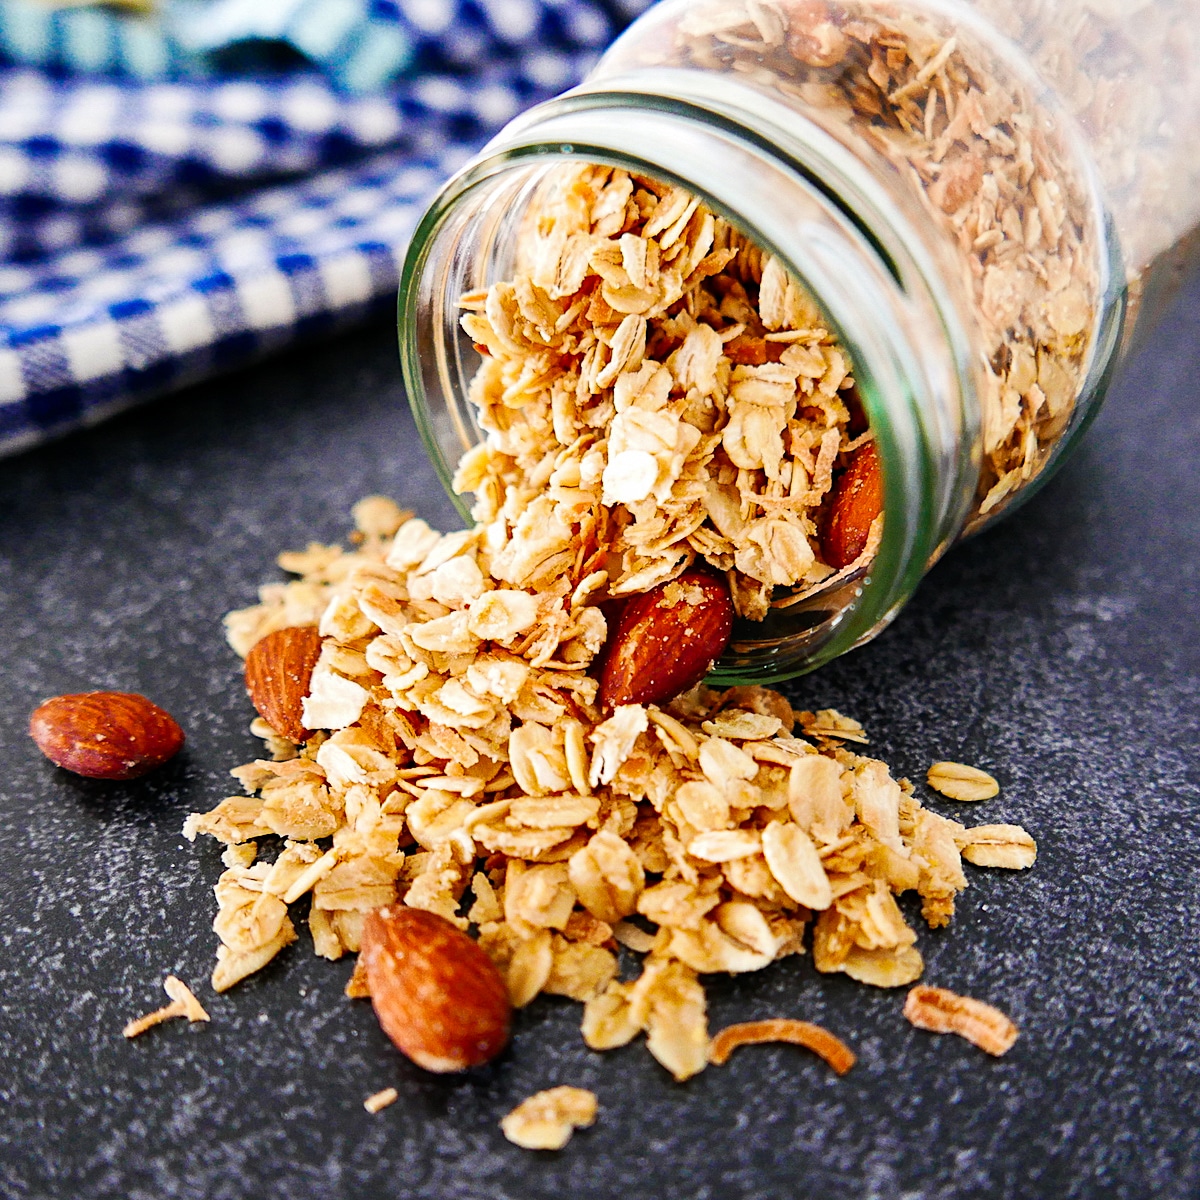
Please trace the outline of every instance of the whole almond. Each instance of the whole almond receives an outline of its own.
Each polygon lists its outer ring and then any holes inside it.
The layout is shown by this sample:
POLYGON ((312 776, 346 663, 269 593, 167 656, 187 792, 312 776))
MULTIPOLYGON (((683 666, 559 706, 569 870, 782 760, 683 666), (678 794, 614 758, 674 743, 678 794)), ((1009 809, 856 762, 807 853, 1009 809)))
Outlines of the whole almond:
POLYGON ((882 475, 874 443, 869 441, 853 453, 848 464, 833 484, 826 516, 820 535, 820 544, 825 563, 839 570, 855 561, 865 549, 872 523, 882 510, 884 497, 882 475))
POLYGON ((135 778, 165 763, 179 751, 185 739, 182 729, 170 715, 139 694, 99 691, 64 695, 47 700, 30 714, 30 735, 44 755, 57 766, 81 776, 106 780, 125 780, 135 778))
POLYGON ((302 703, 309 690, 312 673, 320 653, 321 637, 316 626, 282 628, 266 635, 253 645, 245 661, 245 683, 251 701, 258 712, 276 732, 298 744, 307 741, 311 734, 302 724, 302 703))
POLYGON ((447 919, 435 913, 394 904, 369 913, 364 923, 360 949, 375 1013, 385 1033, 402 1053, 426 1070, 440 1073, 455 1072, 483 1064, 500 1052, 508 1041, 511 1007, 504 981, 485 950, 447 919))
POLYGON ((601 674, 600 701, 606 710, 628 703, 650 704, 668 700, 697 684, 726 647, 732 631, 733 606, 726 580, 707 570, 695 568, 628 601, 620 613, 608 647, 601 674))

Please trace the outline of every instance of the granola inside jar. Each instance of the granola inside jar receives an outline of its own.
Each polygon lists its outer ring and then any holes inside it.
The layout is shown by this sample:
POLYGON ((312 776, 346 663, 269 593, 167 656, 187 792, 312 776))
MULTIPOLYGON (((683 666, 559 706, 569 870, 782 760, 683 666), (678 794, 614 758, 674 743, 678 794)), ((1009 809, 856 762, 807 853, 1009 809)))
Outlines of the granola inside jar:
MULTIPOLYGON (((474 493, 469 515, 486 528, 492 561, 522 587, 564 575, 602 600, 643 592, 702 561, 727 576, 739 621, 716 675, 724 681, 775 679, 809 669, 880 631, 947 546, 997 517, 1044 479, 1093 414, 1116 361, 1128 296, 1154 295, 1176 274, 1193 204, 1179 194, 1178 142, 1158 127, 1156 149, 1145 142, 1148 102, 1100 139, 1095 111, 1154 83, 1135 55, 1153 55, 1155 38, 1096 0, 1057 6, 1058 24, 1039 0, 1010 4, 852 0, 668 0, 637 21, 581 87, 518 118, 444 189, 415 236, 401 289, 401 339, 407 385, 430 451, 454 493, 474 493), (835 537, 841 495, 867 479, 876 505, 859 501, 853 538, 835 537), (1112 60, 1088 94, 1081 72, 1095 69, 1101 43, 1112 60)), ((1185 127, 1197 103, 1188 76, 1161 84, 1185 127)))
POLYGON ((778 590, 804 596, 853 575, 869 563, 879 542, 883 517, 870 511, 851 536, 840 536, 829 520, 835 468, 874 451, 847 357, 813 300, 784 267, 683 188, 596 164, 571 162, 550 170, 540 184, 517 242, 515 277, 461 298, 463 328, 483 357, 468 393, 485 438, 462 457, 452 483, 457 495, 474 494, 471 519, 496 531, 493 570, 509 583, 542 589, 569 572, 613 600, 645 592, 702 560, 726 576, 737 617, 761 622, 778 590))

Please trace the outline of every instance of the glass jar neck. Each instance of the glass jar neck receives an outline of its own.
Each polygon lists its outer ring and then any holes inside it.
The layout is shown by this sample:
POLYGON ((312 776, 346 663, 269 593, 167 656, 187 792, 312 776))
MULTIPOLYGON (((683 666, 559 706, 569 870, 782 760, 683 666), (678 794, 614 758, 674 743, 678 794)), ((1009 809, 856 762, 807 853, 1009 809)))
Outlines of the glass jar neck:
POLYGON ((506 277, 519 218, 543 168, 568 158, 602 163, 680 185, 698 196, 784 265, 815 297, 849 355, 883 468, 886 516, 881 544, 865 578, 850 579, 837 594, 775 605, 764 623, 742 623, 715 674, 719 682, 785 678, 812 669, 879 631, 912 592, 927 568, 959 534, 973 496, 979 465, 980 417, 976 349, 946 253, 917 211, 905 211, 904 187, 887 187, 886 167, 866 164, 817 125, 750 87, 682 70, 660 69, 600 80, 529 111, 503 131, 468 168, 449 182, 416 231, 400 287, 400 313, 405 379, 425 438, 447 482, 459 454, 480 438, 467 401, 471 349, 457 329, 458 297, 506 277))

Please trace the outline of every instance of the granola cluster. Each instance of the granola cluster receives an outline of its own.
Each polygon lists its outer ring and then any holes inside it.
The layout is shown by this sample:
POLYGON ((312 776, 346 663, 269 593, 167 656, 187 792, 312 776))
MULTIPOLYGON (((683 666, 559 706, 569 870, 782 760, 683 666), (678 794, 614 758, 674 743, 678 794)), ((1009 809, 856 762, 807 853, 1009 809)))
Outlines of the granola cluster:
POLYGON ((851 364, 813 302, 780 265, 684 190, 604 167, 571 163, 552 170, 538 192, 522 235, 516 276, 463 299, 463 326, 483 355, 470 392, 485 439, 461 461, 454 487, 475 494, 473 516, 486 530, 491 568, 498 581, 536 590, 567 574, 597 577, 613 598, 640 592, 674 578, 700 557, 728 574, 737 613, 758 620, 766 615, 773 588, 811 588, 835 573, 822 557, 818 525, 837 468, 867 437, 864 424, 853 431, 851 364))
MULTIPOLYGON (((994 511, 1040 471, 1070 421, 1087 368, 1099 298, 1098 235, 1089 198, 1059 120, 983 42, 914 5, 863 4, 842 0, 701 0, 685 9, 669 47, 628 43, 638 65, 664 64, 728 73, 798 107, 868 155, 883 155, 955 249, 981 338, 984 457, 973 522, 994 511)), ((611 66, 621 70, 620 48, 611 66)))
POLYGON ((650 1052, 679 1080, 703 1070, 710 1052, 701 974, 759 970, 780 957, 810 951, 816 968, 886 988, 910 984, 922 974, 922 959, 896 896, 915 891, 929 926, 945 925, 967 880, 961 863, 981 843, 992 866, 1030 865, 1033 840, 1015 826, 968 827, 925 809, 909 784, 851 748, 867 741, 860 725, 834 712, 795 712, 784 697, 765 688, 695 689, 665 707, 623 705, 606 717, 595 706, 597 684, 588 672, 605 639, 606 621, 589 588, 562 573, 536 590, 514 587, 495 570, 507 550, 490 546, 486 528, 442 535, 378 497, 357 506, 357 549, 315 545, 279 560, 300 579, 263 588, 262 603, 227 618, 230 641, 244 655, 259 637, 292 621, 319 622, 323 645, 303 710, 309 741, 297 746, 256 721, 273 755, 234 770, 243 792, 186 821, 185 835, 209 834, 224 843, 225 870, 217 884, 219 952, 212 984, 221 992, 261 967, 297 936, 288 907, 306 897, 314 952, 331 960, 357 951, 367 913, 396 902, 438 913, 474 934, 500 970, 515 1006, 548 992, 583 1002, 583 1039, 596 1050, 622 1045, 645 1031, 650 1052), (637 978, 620 978, 618 944, 643 957, 637 978), (284 839, 274 859, 259 856, 258 838, 284 839), (1029 852, 1015 856, 994 848, 1016 840, 1029 852))
POLYGON ((561 1149, 570 1138, 575 1128, 586 1128, 594 1123, 598 1106, 595 1094, 585 1089, 569 1086, 559 1086, 535 1094, 524 1101, 502 1119, 501 1126, 505 1136, 513 1143, 527 1149, 552 1150, 561 1149))

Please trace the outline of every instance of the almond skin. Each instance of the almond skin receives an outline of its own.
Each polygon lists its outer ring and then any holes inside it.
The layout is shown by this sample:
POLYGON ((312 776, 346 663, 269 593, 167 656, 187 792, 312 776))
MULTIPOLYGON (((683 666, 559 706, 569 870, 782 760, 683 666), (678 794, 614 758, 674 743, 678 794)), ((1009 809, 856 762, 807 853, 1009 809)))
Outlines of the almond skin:
POLYGON ((104 780, 126 780, 136 778, 162 765, 177 753, 185 741, 184 734, 176 720, 141 694, 99 691, 58 696, 43 703, 30 716, 30 735, 41 751, 53 764, 80 776, 104 780))
POLYGON ((853 453, 848 464, 833 484, 826 518, 820 534, 820 544, 825 563, 839 570, 855 561, 866 546, 872 522, 883 509, 884 493, 882 475, 874 443, 869 441, 853 453))
POLYGON ((600 701, 605 710, 629 703, 647 704, 664 702, 698 684, 725 648, 731 635, 734 610, 725 578, 703 569, 695 568, 668 582, 629 599, 620 614, 608 647, 601 674, 600 701))
POLYGON ((502 977, 484 950, 451 922, 437 914, 394 903, 367 915, 362 932, 360 961, 364 964, 372 1003, 381 1027, 399 1050, 419 1066, 436 1073, 458 1072, 487 1062, 506 1046, 512 1009, 502 977))
POLYGON ((247 691, 256 710, 276 732, 299 744, 307 741, 311 734, 302 724, 302 702, 308 693, 313 671, 320 653, 321 637, 316 626, 283 628, 268 634, 253 645, 245 661, 245 680, 247 691))

